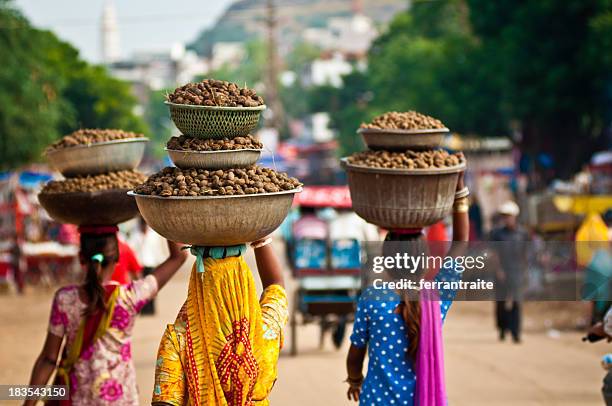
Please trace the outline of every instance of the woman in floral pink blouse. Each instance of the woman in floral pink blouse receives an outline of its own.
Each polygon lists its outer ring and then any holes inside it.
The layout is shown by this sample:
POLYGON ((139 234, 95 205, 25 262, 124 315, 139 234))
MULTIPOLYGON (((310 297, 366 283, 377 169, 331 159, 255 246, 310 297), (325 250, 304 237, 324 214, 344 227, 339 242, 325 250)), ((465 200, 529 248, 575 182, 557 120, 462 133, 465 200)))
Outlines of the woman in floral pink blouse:
MULTIPOLYGON (((30 385, 45 385, 54 371, 58 370, 54 383, 69 386, 70 399, 54 403, 61 405, 139 405, 135 371, 131 356, 131 339, 135 318, 140 310, 176 272, 185 261, 186 255, 177 244, 168 242, 171 256, 153 272, 143 279, 134 281, 127 285, 120 285, 111 281, 112 276, 119 254, 115 227, 81 227, 81 244, 80 259, 87 273, 84 284, 65 287, 56 292, 52 307, 47 337, 42 351, 35 363, 31 378, 30 385), (66 343, 60 358, 60 351, 64 338, 66 343)), ((36 401, 27 401, 24 405, 34 405, 36 401)))

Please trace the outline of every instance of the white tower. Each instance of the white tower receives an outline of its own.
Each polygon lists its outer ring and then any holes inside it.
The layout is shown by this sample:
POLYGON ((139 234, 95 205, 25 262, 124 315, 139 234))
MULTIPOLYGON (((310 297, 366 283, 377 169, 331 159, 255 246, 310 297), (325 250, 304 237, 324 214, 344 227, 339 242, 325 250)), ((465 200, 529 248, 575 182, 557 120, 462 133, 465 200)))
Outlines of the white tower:
POLYGON ((120 43, 119 30, 117 16, 113 0, 106 0, 104 6, 101 24, 101 37, 102 63, 109 64, 118 61, 120 58, 120 43))

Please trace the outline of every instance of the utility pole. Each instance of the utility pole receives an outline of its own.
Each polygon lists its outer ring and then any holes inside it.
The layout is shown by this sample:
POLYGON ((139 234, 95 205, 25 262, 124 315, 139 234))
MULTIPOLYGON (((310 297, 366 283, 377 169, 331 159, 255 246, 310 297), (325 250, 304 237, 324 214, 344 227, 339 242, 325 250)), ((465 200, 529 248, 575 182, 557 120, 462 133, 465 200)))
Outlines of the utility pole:
POLYGON ((267 46, 268 60, 266 71, 266 103, 273 113, 270 119, 266 121, 266 126, 276 129, 280 135, 284 121, 284 110, 279 96, 278 87, 279 68, 277 33, 277 21, 275 0, 267 0, 267 19, 266 19, 268 42, 267 46))

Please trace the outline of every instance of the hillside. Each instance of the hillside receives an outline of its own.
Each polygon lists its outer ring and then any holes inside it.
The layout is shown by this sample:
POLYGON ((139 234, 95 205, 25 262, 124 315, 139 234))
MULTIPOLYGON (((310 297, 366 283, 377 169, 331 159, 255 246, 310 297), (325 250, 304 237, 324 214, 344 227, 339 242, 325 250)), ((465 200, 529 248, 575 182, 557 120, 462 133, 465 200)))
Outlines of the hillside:
MULTIPOLYGON (((213 44, 222 41, 244 41, 263 35, 265 27, 266 0, 237 0, 229 7, 213 26, 201 32, 197 39, 190 44, 190 48, 195 50, 200 54, 209 55, 213 44)), ((301 30, 310 27, 324 27, 327 19, 331 17, 348 16, 352 13, 355 0, 276 0, 280 47, 285 49, 300 39, 301 30)), ((406 8, 408 1, 404 0, 361 0, 363 12, 377 23, 383 24, 390 20, 395 13, 406 8)))

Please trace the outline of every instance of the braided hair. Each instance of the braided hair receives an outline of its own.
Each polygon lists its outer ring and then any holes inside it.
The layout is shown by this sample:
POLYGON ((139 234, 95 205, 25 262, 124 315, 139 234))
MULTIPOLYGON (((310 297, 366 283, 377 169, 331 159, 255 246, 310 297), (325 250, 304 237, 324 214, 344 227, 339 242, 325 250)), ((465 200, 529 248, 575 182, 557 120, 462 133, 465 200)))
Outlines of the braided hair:
MULTIPOLYGON (((410 360, 415 361, 417 354, 420 334, 421 314, 421 306, 417 296, 413 292, 408 289, 401 290, 401 301, 398 307, 399 314, 401 315, 404 322, 408 338, 408 347, 406 356, 410 360)), ((385 239, 383 250, 385 256, 394 256, 397 252, 404 251, 412 252, 416 255, 420 254, 425 248, 425 242, 423 241, 421 232, 417 231, 407 234, 389 231, 385 239), (405 241, 408 244, 400 244, 405 241)), ((399 270, 389 269, 391 276, 395 278, 401 278, 402 275, 399 270)))
POLYGON ((84 286, 88 301, 88 305, 84 312, 84 316, 89 316, 97 311, 105 309, 105 291, 102 284, 101 277, 102 270, 110 264, 117 263, 119 256, 118 240, 115 233, 101 234, 89 234, 81 233, 80 240, 80 253, 81 261, 86 269, 86 274, 84 286))

